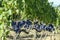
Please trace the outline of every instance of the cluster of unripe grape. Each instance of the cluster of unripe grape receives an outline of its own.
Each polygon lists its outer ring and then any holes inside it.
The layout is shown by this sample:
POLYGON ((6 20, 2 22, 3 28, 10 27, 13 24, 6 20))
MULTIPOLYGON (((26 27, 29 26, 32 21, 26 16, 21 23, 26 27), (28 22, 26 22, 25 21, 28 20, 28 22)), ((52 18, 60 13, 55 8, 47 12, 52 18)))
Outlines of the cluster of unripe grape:
POLYGON ((32 24, 33 23, 29 20, 23 21, 25 20, 17 22, 16 21, 12 21, 11 25, 12 24, 13 31, 14 30, 17 34, 22 27, 23 27, 27 29, 32 28, 30 29, 34 29, 39 32, 43 30, 49 31, 50 32, 54 31, 54 26, 51 24, 50 24, 47 26, 42 23, 38 24, 38 21, 36 21, 32 24), (33 26, 32 27, 32 25, 33 25, 33 26))

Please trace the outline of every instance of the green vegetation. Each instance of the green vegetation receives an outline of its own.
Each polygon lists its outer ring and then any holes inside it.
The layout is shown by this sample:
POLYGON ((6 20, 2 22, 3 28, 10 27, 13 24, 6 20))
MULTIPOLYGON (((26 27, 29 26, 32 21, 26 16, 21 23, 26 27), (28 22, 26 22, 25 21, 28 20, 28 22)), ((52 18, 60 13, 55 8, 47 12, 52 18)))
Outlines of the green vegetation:
POLYGON ((4 33, 2 32, 5 32, 5 34, 4 39, 6 35, 7 32, 8 35, 8 31, 3 31, 5 30, 3 29, 8 30, 8 27, 12 26, 11 25, 10 21, 11 22, 13 20, 22 20, 31 19, 29 20, 34 21, 36 19, 40 21, 41 22, 42 21, 46 23, 46 24, 51 23, 55 25, 53 26, 60 25, 60 10, 57 9, 60 8, 60 6, 56 7, 52 7, 52 4, 49 3, 48 0, 0 0, 0 33, 1 35, 0 36, 1 38, 4 33), (5 28, 6 28, 7 29, 5 29, 5 28))

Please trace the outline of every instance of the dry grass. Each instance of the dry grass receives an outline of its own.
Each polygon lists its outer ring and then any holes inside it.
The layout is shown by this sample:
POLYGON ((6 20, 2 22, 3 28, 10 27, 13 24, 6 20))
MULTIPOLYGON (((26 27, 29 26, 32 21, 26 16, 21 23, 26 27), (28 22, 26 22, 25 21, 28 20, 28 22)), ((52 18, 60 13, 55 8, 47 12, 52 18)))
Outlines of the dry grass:
MULTIPOLYGON (((54 34, 50 32, 44 31, 40 32, 36 32, 36 30, 31 30, 30 29, 29 34, 24 33, 26 32, 22 32, 21 31, 20 36, 19 38, 21 38, 17 40, 60 40, 60 34, 56 33, 57 34, 54 34), (39 35, 37 36, 37 38, 35 34, 39 35), (33 36, 31 37, 28 36, 33 36), (21 37, 26 37, 24 38, 21 37), (39 36, 39 37, 38 38, 38 36, 39 36)), ((15 36, 15 33, 12 31, 10 31, 9 35, 13 37, 15 36)), ((7 39, 8 40, 12 40, 9 36, 7 39)))

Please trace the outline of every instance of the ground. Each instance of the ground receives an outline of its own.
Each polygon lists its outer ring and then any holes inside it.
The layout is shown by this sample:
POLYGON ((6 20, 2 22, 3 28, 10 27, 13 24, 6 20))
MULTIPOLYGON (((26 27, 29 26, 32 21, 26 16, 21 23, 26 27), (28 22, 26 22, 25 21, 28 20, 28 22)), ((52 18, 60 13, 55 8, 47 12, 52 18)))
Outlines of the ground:
MULTIPOLYGON (((48 31, 36 32, 36 30, 31 30, 29 31, 29 34, 27 34, 25 32, 22 32, 20 33, 20 37, 19 38, 17 38, 18 40, 60 40, 60 33, 52 33, 52 32, 48 32, 48 31), (35 34, 37 33, 37 38, 35 34), (31 36, 31 37, 30 37, 31 36), (24 37, 24 38, 23 37, 24 37), (19 38, 20 38, 20 39, 19 38)), ((12 31, 10 31, 10 33, 9 34, 11 37, 8 37, 7 40, 12 40, 13 37, 15 37, 15 32, 12 31)))

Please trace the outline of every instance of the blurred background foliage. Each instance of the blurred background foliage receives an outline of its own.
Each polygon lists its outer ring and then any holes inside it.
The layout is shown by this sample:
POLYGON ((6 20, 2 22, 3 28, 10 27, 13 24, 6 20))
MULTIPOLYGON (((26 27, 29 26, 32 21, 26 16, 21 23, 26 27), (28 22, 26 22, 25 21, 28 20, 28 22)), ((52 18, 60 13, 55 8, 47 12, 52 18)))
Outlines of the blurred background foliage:
MULTIPOLYGON (((9 30, 7 29, 10 25, 11 27, 11 21, 14 20, 24 20, 28 19, 32 21, 36 20, 37 19, 40 23, 42 21, 46 23, 46 24, 50 23, 54 24, 54 26, 60 25, 60 9, 59 11, 60 6, 54 7, 53 8, 52 3, 49 3, 48 0, 0 0, 0 35, 1 33, 2 34, 4 30, 1 30, 6 28, 6 30, 9 30)), ((9 31, 5 32, 7 33, 9 31)), ((1 35, 0 36, 1 38, 1 35)))

